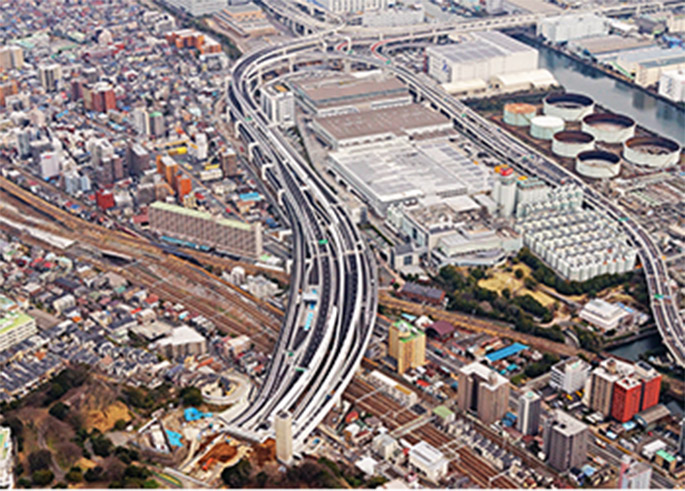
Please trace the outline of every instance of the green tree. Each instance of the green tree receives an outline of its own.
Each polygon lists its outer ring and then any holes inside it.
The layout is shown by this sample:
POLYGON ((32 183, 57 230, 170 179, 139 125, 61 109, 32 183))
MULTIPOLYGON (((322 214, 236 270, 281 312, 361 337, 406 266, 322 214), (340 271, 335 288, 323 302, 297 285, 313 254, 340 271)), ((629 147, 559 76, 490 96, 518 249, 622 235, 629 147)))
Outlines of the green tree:
POLYGON ((95 482, 103 480, 103 467, 97 466, 86 470, 84 477, 87 482, 95 482))
POLYGON ((520 269, 516 269, 514 274, 517 279, 522 279, 524 275, 524 274, 523 270, 519 268, 520 269))
POLYGON ((235 465, 224 469, 221 474, 221 478, 226 485, 232 488, 240 488, 244 487, 248 480, 252 469, 250 464, 246 459, 242 459, 235 465))
POLYGON ((49 414, 56 418, 60 420, 64 420, 69 412, 69 407, 61 402, 57 402, 49 409, 49 414))
POLYGON ((100 434, 95 435, 91 436, 91 442, 94 454, 103 457, 108 457, 112 450, 113 446, 112 442, 108 438, 100 434))
POLYGON ((194 387, 186 387, 181 390, 180 395, 180 400, 184 406, 198 406, 203 404, 203 400, 201 392, 198 388, 194 387))
POLYGON ((127 422, 123 419, 119 419, 115 422, 114 429, 117 431, 122 431, 126 428, 127 424, 127 422))
POLYGON ((41 449, 30 453, 28 457, 29 467, 32 473, 39 470, 49 469, 52 463, 52 454, 49 450, 45 449, 41 449))
POLYGON ((82 482, 84 478, 83 473, 81 468, 77 466, 71 468, 65 477, 67 481, 73 483, 77 483, 82 482))
POLYGON ((32 481, 34 485, 41 486, 46 486, 50 484, 54 479, 54 475, 52 471, 48 469, 43 469, 32 472, 32 481))

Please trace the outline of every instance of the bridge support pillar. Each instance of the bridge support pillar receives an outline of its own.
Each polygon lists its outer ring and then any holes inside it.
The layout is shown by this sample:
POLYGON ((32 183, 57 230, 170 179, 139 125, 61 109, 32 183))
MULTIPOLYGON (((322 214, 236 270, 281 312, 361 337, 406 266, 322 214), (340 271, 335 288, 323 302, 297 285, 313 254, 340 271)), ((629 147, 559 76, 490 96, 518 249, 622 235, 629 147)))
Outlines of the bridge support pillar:
POLYGON ((242 125, 241 121, 237 120, 236 119, 234 126, 234 133, 235 135, 239 135, 240 133, 240 129, 242 125))
POLYGON ((252 142, 248 144, 247 149, 248 161, 252 162, 254 158, 254 156, 253 152, 254 148, 258 146, 258 142, 252 142))
POLYGON ((347 74, 351 72, 351 61, 346 59, 343 62, 343 72, 347 74))

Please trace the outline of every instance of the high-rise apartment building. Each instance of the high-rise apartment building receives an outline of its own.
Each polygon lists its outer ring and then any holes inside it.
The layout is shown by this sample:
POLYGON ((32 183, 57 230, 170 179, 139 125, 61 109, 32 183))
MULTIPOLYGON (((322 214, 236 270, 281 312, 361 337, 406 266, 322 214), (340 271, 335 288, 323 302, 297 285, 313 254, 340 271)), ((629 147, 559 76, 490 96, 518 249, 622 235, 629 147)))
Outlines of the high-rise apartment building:
POLYGON ((517 429, 524 435, 537 435, 540 423, 541 407, 541 398, 539 394, 531 390, 530 390, 520 395, 518 402, 518 410, 517 429))
POLYGON ((577 357, 572 357, 566 360, 563 360, 554 365, 551 370, 549 385, 555 390, 570 394, 583 389, 590 374, 591 368, 589 364, 583 360, 577 357))
POLYGON ((292 415, 286 411, 281 411, 276 415, 275 420, 276 446, 276 456, 279 461, 287 465, 292 464, 293 452, 292 429, 292 415))
POLYGON ((509 387, 508 380, 500 374, 480 363, 476 362, 460 368, 458 375, 458 407, 463 410, 475 412, 480 420, 486 424, 491 424, 503 417, 508 409, 509 395, 509 387))
POLYGON ((642 384, 632 377, 625 377, 615 382, 612 397, 612 409, 611 414, 613 418, 622 423, 629 421, 636 414, 640 411, 640 404, 642 384))
POLYGON ((149 207, 149 220, 151 230, 163 237, 195 247, 209 247, 221 252, 247 257, 256 258, 262 254, 262 231, 260 222, 250 224, 215 216, 209 213, 163 202, 154 202, 149 207))
POLYGON ((543 442, 546 461, 553 468, 564 473, 574 467, 581 467, 587 456, 587 444, 589 433, 587 426, 561 410, 557 409, 548 416, 544 424, 543 442))
POLYGON ((59 64, 55 63, 51 63, 49 64, 45 64, 39 65, 38 69, 40 82, 46 92, 52 92, 57 90, 59 86, 61 78, 61 68, 59 64))
POLYGON ((397 361, 397 372, 401 374, 412 368, 416 368, 425 364, 425 356, 426 338, 425 334, 417 328, 402 320, 399 320, 390 327, 389 334, 389 342, 388 355, 397 361))
POLYGON ((18 69, 20 70, 23 66, 24 61, 23 52, 22 48, 18 46, 6 46, 0 49, 0 68, 5 70, 18 69))
POLYGON ((626 455, 622 457, 619 473, 618 488, 621 489, 649 489, 651 480, 652 472, 651 466, 637 460, 633 459, 630 456, 626 455))

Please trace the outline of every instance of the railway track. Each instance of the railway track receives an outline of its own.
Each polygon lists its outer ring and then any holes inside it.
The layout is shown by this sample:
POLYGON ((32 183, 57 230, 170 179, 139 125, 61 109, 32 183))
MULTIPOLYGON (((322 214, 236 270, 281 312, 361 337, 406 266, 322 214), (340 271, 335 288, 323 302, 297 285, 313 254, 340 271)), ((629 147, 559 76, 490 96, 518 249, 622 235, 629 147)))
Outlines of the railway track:
MULTIPOLYGON (((220 329, 237 334, 245 334, 255 338, 255 344, 266 350, 271 350, 279 328, 282 311, 268 303, 260 300, 236 286, 209 272, 171 254, 167 253, 141 239, 95 225, 71 214, 45 201, 4 178, 0 178, 0 188, 6 194, 5 201, 10 201, 18 209, 32 208, 41 214, 51 217, 57 224, 41 223, 26 220, 24 216, 3 209, 4 214, 15 220, 35 228, 60 235, 75 238, 81 243, 100 249, 107 249, 130 257, 136 262, 127 268, 111 266, 100 260, 97 266, 120 273, 134 284, 143 285, 158 293, 160 297, 172 299, 190 307, 214 321, 220 329), (207 301, 207 296, 199 297, 186 290, 180 295, 181 283, 177 281, 160 281, 144 269, 152 266, 195 283, 211 292, 224 290, 221 300, 231 305, 223 307, 224 312, 215 310, 207 301)), ((92 263, 98 263, 93 257, 85 258, 92 263)))
MULTIPOLYGON (((376 388, 361 379, 357 376, 348 387, 343 397, 360 409, 379 418, 390 433, 422 417, 412 410, 404 407, 385 394, 378 392, 376 388)), ((481 458, 477 456, 469 449, 462 448, 456 451, 457 457, 451 460, 450 466, 452 470, 469 477, 480 486, 484 488, 492 487, 513 489, 518 487, 508 476, 498 476, 499 472, 481 458)), ((422 441, 426 441, 439 450, 453 442, 453 438, 436 427, 429 421, 425 424, 413 429, 400 437, 412 445, 422 441)))

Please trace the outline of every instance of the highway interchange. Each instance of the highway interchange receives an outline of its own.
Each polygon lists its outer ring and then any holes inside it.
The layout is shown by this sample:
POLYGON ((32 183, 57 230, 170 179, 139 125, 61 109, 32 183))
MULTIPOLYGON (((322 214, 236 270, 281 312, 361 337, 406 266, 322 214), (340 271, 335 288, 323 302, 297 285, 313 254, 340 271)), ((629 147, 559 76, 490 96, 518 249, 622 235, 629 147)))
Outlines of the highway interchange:
MULTIPOLYGON (((506 27, 529 24, 538 19, 540 15, 514 15, 490 19, 424 26, 396 35, 394 29, 369 31, 349 28, 342 22, 328 24, 308 16, 283 0, 275 0, 262 5, 283 20, 289 18, 292 26, 305 25, 304 32, 314 32, 289 42, 266 47, 243 56, 235 66, 226 91, 230 117, 247 149, 252 165, 285 209, 292 228, 293 244, 293 263, 290 294, 286 315, 264 383, 251 397, 250 404, 228 421, 233 432, 244 437, 260 441, 273 434, 273 415, 282 410, 289 410, 293 416, 294 449, 298 448, 339 398, 351 380, 364 354, 373 329, 378 298, 375 262, 368 246, 351 220, 344 206, 278 130, 265 117, 258 105, 256 95, 263 81, 262 74, 278 66, 292 66, 298 55, 315 53, 328 60, 334 57, 388 70, 408 85, 418 99, 425 100, 452 120, 458 129, 505 162, 525 173, 537 176, 554 185, 573 182, 582 188, 589 204, 621 222, 638 248, 646 276, 656 323, 665 342, 679 364, 685 365, 685 351, 683 327, 675 302, 671 302, 670 280, 659 250, 643 228, 625 211, 553 161, 543 156, 481 117, 455 98, 448 96, 428 77, 378 56, 353 54, 352 48, 366 48, 383 43, 432 39, 456 31, 506 27), (347 46, 348 52, 335 51, 335 46, 347 46)), ((632 8, 639 3, 635 2, 594 9, 598 11, 632 8)))

